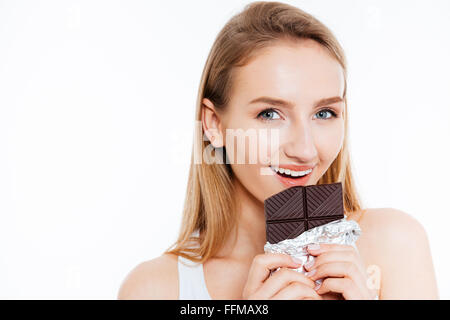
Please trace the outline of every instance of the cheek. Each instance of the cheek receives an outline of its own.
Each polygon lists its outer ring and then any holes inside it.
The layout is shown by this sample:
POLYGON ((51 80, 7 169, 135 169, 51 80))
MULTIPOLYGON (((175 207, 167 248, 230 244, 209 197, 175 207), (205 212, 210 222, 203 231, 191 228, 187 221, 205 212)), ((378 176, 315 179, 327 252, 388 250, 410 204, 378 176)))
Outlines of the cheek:
POLYGON ((336 124, 326 129, 321 128, 317 128, 314 133, 315 143, 320 157, 322 161, 331 163, 337 156, 342 147, 344 138, 344 126, 342 121, 340 122, 336 122, 336 124))
POLYGON ((226 138, 226 147, 230 162, 234 164, 245 165, 261 165, 266 166, 270 164, 271 156, 274 152, 278 151, 279 139, 279 134, 277 130, 272 130, 264 128, 243 128, 239 129, 230 129, 226 138), (235 130, 233 134, 231 130, 235 130))
POLYGON ((253 140, 247 137, 245 145, 239 144, 235 144, 235 150, 236 152, 234 162, 230 159, 231 163, 231 167, 234 174, 239 181, 250 194, 261 202, 262 202, 270 195, 274 193, 272 189, 273 185, 272 176, 272 172, 268 167, 271 158, 270 143, 270 137, 259 136, 258 132, 258 137, 253 140), (242 165, 236 161, 238 157, 246 160, 242 165))

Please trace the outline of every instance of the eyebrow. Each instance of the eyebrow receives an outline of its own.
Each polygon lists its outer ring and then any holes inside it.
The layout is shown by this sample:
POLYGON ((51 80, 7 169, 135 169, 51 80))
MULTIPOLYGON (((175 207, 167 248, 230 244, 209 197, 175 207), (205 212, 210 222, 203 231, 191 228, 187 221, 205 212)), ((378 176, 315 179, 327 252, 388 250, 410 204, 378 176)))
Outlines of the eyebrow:
MULTIPOLYGON (((296 105, 293 102, 287 101, 281 99, 268 97, 263 96, 252 100, 250 104, 258 103, 260 102, 278 106, 290 108, 292 108, 296 105)), ((333 97, 321 99, 316 102, 315 101, 314 107, 318 107, 330 104, 332 103, 343 102, 343 98, 339 97, 340 96, 336 96, 334 97, 333 97)))

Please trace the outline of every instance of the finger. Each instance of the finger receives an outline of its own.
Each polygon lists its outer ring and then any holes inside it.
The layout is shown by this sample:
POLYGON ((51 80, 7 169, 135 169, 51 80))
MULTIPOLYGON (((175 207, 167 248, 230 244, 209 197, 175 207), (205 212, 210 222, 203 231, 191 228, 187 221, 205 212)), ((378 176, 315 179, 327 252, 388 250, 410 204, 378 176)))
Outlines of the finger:
POLYGON ((280 267, 297 268, 301 266, 301 263, 297 263, 292 260, 292 257, 286 254, 278 253, 266 253, 255 256, 255 257, 249 270, 248 277, 245 290, 251 293, 256 291, 269 276, 271 270, 280 267))
POLYGON ((320 296, 315 290, 310 288, 310 287, 298 282, 294 282, 289 285, 276 294, 270 299, 277 300, 301 300, 305 299, 318 300, 323 300, 320 296))
POLYGON ((319 243, 321 244, 313 243, 315 244, 310 244, 307 246, 307 250, 310 254, 315 256, 325 252, 334 251, 348 251, 355 250, 354 246, 349 245, 337 244, 323 243, 319 243))
POLYGON ((307 271, 311 271, 312 269, 317 268, 321 265, 332 262, 347 262, 354 263, 358 268, 359 272, 364 273, 366 272, 363 266, 360 258, 355 251, 350 251, 344 250, 346 251, 333 251, 325 252, 315 257, 315 259, 311 261, 311 264, 306 263, 304 266, 307 271))
POLYGON ((330 263, 325 263, 312 270, 306 274, 310 279, 314 281, 318 279, 329 277, 348 277, 354 280, 358 280, 363 281, 362 275, 360 274, 359 270, 355 264, 351 262, 328 262, 330 263))
POLYGON ((352 280, 356 285, 361 292, 365 292, 367 290, 366 285, 366 280, 363 274, 359 272, 359 268, 353 263, 349 262, 332 262, 328 263, 325 263, 314 269, 305 274, 309 278, 314 281, 318 279, 326 278, 331 277, 336 278, 343 277, 348 278, 352 280))
POLYGON ((258 290, 259 292, 258 296, 262 299, 267 299, 273 296, 293 282, 298 282, 303 284, 313 289, 315 285, 314 281, 305 276, 304 274, 294 270, 286 268, 281 268, 270 276, 262 285, 258 290))
POLYGON ((363 298, 360 292, 357 287, 351 279, 347 278, 326 278, 322 283, 319 289, 315 291, 320 295, 324 294, 328 292, 334 292, 341 293, 346 300, 359 300, 363 298))

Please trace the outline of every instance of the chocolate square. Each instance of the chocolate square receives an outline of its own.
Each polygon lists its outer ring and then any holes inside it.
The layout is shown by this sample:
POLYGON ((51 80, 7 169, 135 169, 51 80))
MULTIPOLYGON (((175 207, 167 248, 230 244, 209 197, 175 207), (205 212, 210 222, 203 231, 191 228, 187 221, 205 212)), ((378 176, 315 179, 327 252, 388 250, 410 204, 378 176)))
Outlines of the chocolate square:
POLYGON ((276 243, 286 239, 291 239, 312 228, 337 220, 344 218, 342 185, 339 181, 338 183, 304 186, 295 186, 282 191, 268 198, 264 201, 264 205, 266 222, 266 238, 269 243, 276 243))

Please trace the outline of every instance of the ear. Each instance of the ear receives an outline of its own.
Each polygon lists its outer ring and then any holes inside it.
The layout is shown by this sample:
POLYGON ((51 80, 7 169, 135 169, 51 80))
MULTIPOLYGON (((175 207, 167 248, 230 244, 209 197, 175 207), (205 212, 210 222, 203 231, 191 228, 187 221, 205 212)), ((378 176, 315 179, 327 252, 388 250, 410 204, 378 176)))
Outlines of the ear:
POLYGON ((220 117, 215 108, 213 103, 207 98, 203 98, 202 103, 202 122, 203 130, 205 134, 213 146, 217 148, 223 147, 223 138, 222 134, 221 127, 220 117))

